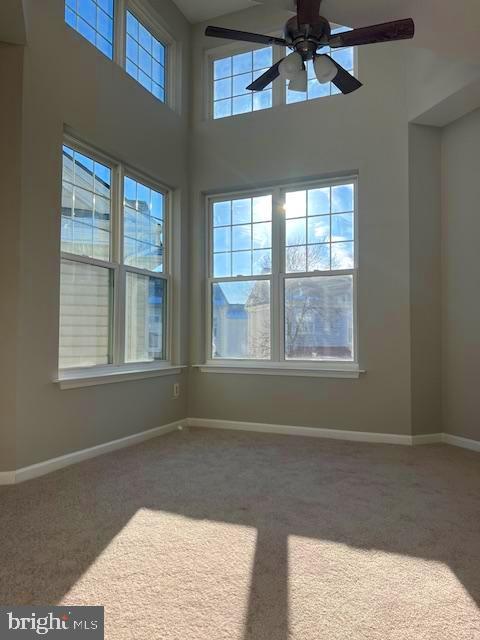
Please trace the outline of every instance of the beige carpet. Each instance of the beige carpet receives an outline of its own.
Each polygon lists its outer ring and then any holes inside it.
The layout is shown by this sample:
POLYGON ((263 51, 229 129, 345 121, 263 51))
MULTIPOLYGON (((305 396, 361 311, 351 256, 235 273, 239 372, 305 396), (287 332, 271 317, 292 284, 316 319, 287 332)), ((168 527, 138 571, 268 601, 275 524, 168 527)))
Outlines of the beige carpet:
POLYGON ((176 433, 72 467, 43 478, 0 491, 0 604, 100 604, 106 607, 106 639, 164 640, 360 640, 464 640, 480 639, 480 455, 441 445, 415 449, 220 431, 193 430, 176 433))

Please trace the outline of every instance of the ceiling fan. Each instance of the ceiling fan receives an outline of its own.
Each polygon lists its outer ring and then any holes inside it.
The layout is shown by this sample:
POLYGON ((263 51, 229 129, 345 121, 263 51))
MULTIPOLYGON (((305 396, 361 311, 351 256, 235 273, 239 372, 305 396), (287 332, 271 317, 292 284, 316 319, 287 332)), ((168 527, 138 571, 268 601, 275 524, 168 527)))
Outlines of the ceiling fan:
POLYGON ((278 62, 248 86, 247 90, 262 91, 274 80, 280 76, 290 81, 288 90, 305 92, 307 88, 307 73, 305 62, 312 59, 316 76, 320 84, 331 82, 344 94, 348 94, 360 88, 363 84, 330 56, 318 52, 325 47, 333 49, 376 43, 387 42, 414 38, 415 26, 412 19, 399 20, 333 34, 329 21, 319 14, 321 0, 297 0, 296 15, 287 21, 284 32, 284 38, 273 37, 264 35, 212 26, 207 27, 205 34, 211 37, 287 47, 292 50, 290 54, 278 62))

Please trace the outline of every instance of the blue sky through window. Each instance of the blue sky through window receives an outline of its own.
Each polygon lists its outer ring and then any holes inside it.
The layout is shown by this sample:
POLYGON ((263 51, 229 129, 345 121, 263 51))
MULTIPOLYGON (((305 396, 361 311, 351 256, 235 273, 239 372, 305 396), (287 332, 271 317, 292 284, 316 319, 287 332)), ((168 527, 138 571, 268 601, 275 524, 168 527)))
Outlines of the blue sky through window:
POLYGON ((166 46, 154 37, 150 32, 131 12, 127 11, 126 72, 137 80, 140 84, 162 102, 166 102, 166 46))
POLYGON ((113 57, 113 29, 114 7, 114 0, 66 0, 65 5, 65 22, 74 29, 95 46, 111 60, 113 57))

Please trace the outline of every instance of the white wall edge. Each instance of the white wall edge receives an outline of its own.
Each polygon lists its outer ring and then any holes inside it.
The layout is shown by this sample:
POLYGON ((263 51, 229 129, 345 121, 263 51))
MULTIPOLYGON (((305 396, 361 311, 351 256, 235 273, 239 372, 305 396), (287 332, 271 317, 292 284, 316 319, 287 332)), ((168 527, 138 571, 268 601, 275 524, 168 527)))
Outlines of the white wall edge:
POLYGON ((99 445, 90 448, 77 451, 71 453, 10 472, 0 473, 0 484, 13 484, 22 482, 42 476, 63 468, 116 450, 134 445, 153 438, 167 434, 185 425, 185 420, 180 420, 169 424, 158 427, 99 445))
POLYGON ((445 444, 451 445, 478 452, 480 452, 480 441, 469 439, 454 435, 445 433, 444 432, 442 440, 445 444))
POLYGON ((197 418, 188 418, 187 423, 189 427, 198 427, 245 431, 285 435, 309 437, 361 442, 391 444, 411 446, 413 442, 412 436, 406 435, 363 432, 298 426, 293 426, 259 423, 240 422, 197 418))

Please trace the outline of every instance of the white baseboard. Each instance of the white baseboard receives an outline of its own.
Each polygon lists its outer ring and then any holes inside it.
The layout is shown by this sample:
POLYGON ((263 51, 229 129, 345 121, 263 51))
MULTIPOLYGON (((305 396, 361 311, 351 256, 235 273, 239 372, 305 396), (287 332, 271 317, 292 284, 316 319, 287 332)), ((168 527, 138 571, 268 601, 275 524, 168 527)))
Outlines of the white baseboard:
POLYGON ((217 420, 198 418, 187 418, 187 424, 191 427, 199 427, 256 432, 308 437, 331 439, 349 441, 404 445, 409 446, 413 444, 413 440, 412 436, 406 435, 362 432, 330 429, 257 423, 217 420))
POLYGON ((292 426, 198 418, 188 418, 89 448, 71 453, 14 471, 0 472, 0 485, 10 485, 39 477, 68 466, 169 433, 184 426, 255 432, 330 439, 358 442, 412 446, 432 444, 441 442, 473 451, 480 452, 480 442, 444 433, 417 435, 413 436, 405 435, 351 431, 297 426, 292 426))
POLYGON ((0 473, 0 485, 5 484, 13 484, 39 477, 60 469, 119 449, 128 447, 142 442, 171 432, 185 425, 185 420, 180 420, 175 422, 148 430, 86 449, 77 451, 30 466, 21 468, 11 472, 4 472, 0 473))
POLYGON ((450 434, 444 433, 443 436, 442 441, 447 444, 478 452, 480 452, 480 441, 478 441, 461 437, 450 434))

